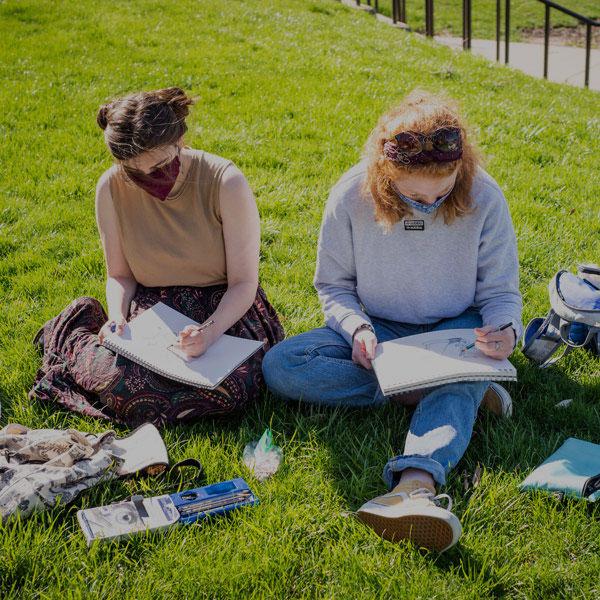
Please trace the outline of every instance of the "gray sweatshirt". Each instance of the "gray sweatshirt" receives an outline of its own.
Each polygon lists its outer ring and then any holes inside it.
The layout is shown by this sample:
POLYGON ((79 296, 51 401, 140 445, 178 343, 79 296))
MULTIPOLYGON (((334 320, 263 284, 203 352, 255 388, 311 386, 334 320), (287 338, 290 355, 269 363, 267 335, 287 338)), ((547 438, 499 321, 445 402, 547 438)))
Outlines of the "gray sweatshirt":
POLYGON ((332 190, 326 206, 319 239, 316 273, 314 280, 328 326, 340 334, 350 343, 353 333, 359 325, 371 322, 369 316, 413 324, 430 324, 442 319, 457 316, 473 305, 480 310, 484 325, 498 326, 511 321, 519 338, 522 330, 521 319, 522 301, 519 289, 519 271, 515 234, 506 201, 498 185, 483 169, 479 170, 474 180, 472 191, 474 211, 446 226, 441 215, 429 215, 416 211, 398 223, 387 234, 375 220, 372 199, 363 197, 360 190, 367 167, 363 161, 345 173, 332 190))

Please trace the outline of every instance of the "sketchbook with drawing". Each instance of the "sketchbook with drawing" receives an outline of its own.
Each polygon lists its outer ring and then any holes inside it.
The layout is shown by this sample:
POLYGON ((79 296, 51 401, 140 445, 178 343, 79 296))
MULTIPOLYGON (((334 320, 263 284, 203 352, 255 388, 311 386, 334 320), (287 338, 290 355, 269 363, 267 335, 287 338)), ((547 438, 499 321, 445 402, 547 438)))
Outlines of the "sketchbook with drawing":
POLYGON ((499 381, 517 381, 516 368, 506 359, 502 360, 493 359, 486 356, 476 348, 464 349, 476 339, 473 329, 450 329, 400 338, 378 344, 372 364, 383 393, 387 396, 419 389, 458 382, 494 380, 499 381))
POLYGON ((169 349, 175 342, 180 331, 188 325, 198 325, 198 323, 166 305, 160 302, 130 321, 121 337, 115 333, 107 335, 103 344, 118 354, 122 355, 143 366, 170 379, 196 387, 214 389, 232 372, 255 353, 263 346, 263 342, 226 335, 221 336, 202 356, 187 361, 169 349))

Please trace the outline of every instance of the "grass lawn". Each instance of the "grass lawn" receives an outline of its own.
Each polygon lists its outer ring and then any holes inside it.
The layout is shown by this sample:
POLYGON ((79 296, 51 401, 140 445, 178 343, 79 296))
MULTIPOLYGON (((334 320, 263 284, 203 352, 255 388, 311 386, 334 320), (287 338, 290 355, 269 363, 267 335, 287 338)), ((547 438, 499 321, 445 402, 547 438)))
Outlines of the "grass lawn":
MULTIPOLYGON (((537 0, 511 0, 511 41, 523 40, 522 30, 544 28, 545 5, 537 0)), ((434 25, 436 34, 449 33, 462 37, 462 0, 434 0, 434 25)), ((472 0, 472 36, 477 39, 496 39, 496 0, 472 0)), ((590 18, 600 18, 600 3, 596 0, 554 0, 557 4, 590 18)), ((412 30, 425 32, 425 4, 423 0, 406 0, 407 22, 412 30)), ((575 27, 579 21, 552 8, 551 13, 551 23, 553 27, 575 27)), ((392 16, 392 0, 379 0, 380 13, 392 16)), ((502 0, 501 32, 504 32, 505 1, 502 0)), ((361 0, 361 4, 366 4, 366 0, 361 0)), ((374 6, 374 0, 370 3, 374 6)))
MULTIPOLYGON (((257 196, 263 223, 261 278, 290 335, 323 323, 311 282, 319 222, 329 188, 359 157, 361 147, 379 114, 417 85, 458 96, 488 161, 487 168, 506 192, 518 235, 526 320, 547 311, 547 280, 560 267, 572 268, 579 260, 600 261, 598 142, 600 135, 600 95, 539 80, 395 30, 331 0, 252 0, 155 2, 6 0, 0 3, 0 133, 0 391, 3 424, 16 421, 33 427, 71 427, 101 432, 107 425, 28 400, 26 395, 40 361, 29 341, 39 326, 76 297, 89 294, 103 299, 104 266, 93 214, 94 183, 111 162, 94 119, 98 105, 116 94, 177 84, 199 97, 189 124, 188 144, 232 158, 246 174, 257 196)), ((157 494, 173 490, 174 483, 149 480, 110 483, 82 495, 74 505, 0 526, 0 598, 394 597, 411 598, 591 598, 600 596, 600 511, 581 502, 518 493, 516 484, 569 435, 600 443, 600 363, 578 350, 554 369, 540 373, 516 352, 519 383, 512 386, 516 417, 505 422, 483 414, 469 449, 447 485, 465 530, 460 544, 442 557, 383 541, 345 514, 382 490, 381 472, 386 459, 400 450, 410 417, 398 405, 370 411, 328 411, 283 405, 270 397, 236 422, 211 421, 164 431, 172 459, 195 456, 204 462, 208 483, 246 474, 241 459, 243 447, 270 423, 286 458, 278 475, 261 484, 247 476, 262 505, 211 524, 87 550, 75 518, 76 509, 120 500, 134 493, 157 494), (479 486, 465 486, 479 465, 483 468, 479 486), (571 406, 561 411, 554 404, 573 397, 571 406)))

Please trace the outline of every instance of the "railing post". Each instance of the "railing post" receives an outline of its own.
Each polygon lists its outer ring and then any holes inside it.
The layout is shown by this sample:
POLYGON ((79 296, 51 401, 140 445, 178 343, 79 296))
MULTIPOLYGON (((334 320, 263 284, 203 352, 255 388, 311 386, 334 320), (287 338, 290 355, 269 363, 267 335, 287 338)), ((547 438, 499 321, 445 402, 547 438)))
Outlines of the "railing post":
POLYGON ((496 59, 498 63, 500 60, 501 32, 501 0, 496 0, 496 59))
POLYGON ((548 77, 548 64, 549 50, 550 28, 550 7, 547 3, 545 6, 545 15, 544 38, 544 71, 543 75, 546 80, 548 77))
POLYGON ((466 11, 466 6, 467 0, 463 0, 462 3, 463 34, 462 44, 463 50, 467 50, 467 29, 466 18, 467 20, 466 11))
POLYGON ((472 36, 471 31, 472 20, 471 15, 471 0, 463 0, 463 50, 471 50, 471 40, 472 36))
POLYGON ((468 0, 468 47, 469 51, 471 49, 472 35, 472 0, 468 0))
POLYGON ((375 12, 379 13, 379 0, 374 0, 374 6, 375 12))
POLYGON ((586 49, 585 72, 585 80, 584 85, 587 89, 589 87, 590 65, 591 49, 592 27, 591 23, 587 22, 586 25, 586 49))
POLYGON ((406 23, 406 0, 398 0, 399 2, 399 19, 402 23, 406 23))
POLYGON ((509 53, 510 31, 510 0, 505 0, 505 64, 508 64, 509 60, 509 53))
POLYGON ((434 37, 434 17, 433 13, 434 11, 433 0, 425 0, 425 15, 426 35, 429 37, 434 37))

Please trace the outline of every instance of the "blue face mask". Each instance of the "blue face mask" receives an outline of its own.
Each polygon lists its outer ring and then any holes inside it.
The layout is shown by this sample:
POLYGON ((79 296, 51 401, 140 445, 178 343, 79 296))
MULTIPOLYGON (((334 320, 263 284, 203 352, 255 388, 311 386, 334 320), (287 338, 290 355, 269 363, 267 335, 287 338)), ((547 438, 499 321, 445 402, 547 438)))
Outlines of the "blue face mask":
POLYGON ((394 190, 400 199, 406 203, 407 205, 416 210, 426 214, 430 214, 434 212, 450 195, 452 193, 453 189, 437 199, 434 203, 428 205, 414 200, 400 193, 394 186, 394 190))

